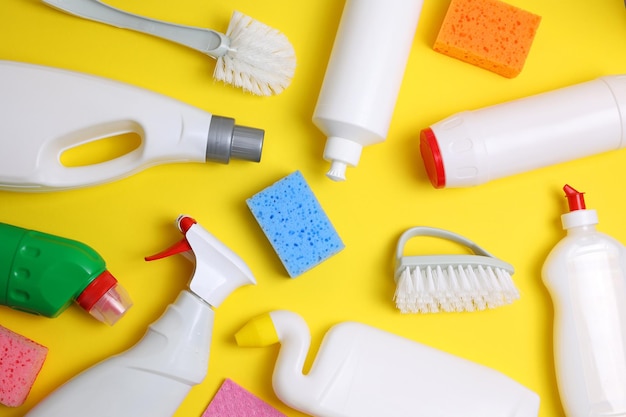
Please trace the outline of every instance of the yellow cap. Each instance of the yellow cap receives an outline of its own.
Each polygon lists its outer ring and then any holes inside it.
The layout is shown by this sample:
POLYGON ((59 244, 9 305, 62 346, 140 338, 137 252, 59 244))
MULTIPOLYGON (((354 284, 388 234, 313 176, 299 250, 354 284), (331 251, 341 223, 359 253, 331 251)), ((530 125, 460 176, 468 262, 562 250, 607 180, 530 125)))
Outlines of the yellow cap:
POLYGON ((251 320, 242 328, 236 333, 235 338, 239 346, 246 347, 262 347, 271 345, 279 342, 280 340, 269 312, 251 320))

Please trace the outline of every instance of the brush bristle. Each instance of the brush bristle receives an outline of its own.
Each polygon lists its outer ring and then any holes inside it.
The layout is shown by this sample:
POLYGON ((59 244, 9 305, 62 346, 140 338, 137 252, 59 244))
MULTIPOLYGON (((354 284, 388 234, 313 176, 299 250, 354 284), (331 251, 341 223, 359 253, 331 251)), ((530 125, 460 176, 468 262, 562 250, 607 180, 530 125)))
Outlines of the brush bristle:
POLYGON ((294 49, 285 35, 274 29, 239 12, 235 11, 232 16, 226 35, 230 40, 230 50, 223 56, 217 59, 214 75, 214 79, 233 85, 253 94, 264 96, 280 93, 289 85, 294 74, 296 62, 294 49))
POLYGON ((396 292, 394 298, 397 308, 403 313, 424 313, 474 311, 494 308, 511 303, 519 298, 519 293, 512 280, 510 273, 503 269, 479 266, 461 266, 444 268, 427 266, 428 267, 404 267, 398 274, 396 292))

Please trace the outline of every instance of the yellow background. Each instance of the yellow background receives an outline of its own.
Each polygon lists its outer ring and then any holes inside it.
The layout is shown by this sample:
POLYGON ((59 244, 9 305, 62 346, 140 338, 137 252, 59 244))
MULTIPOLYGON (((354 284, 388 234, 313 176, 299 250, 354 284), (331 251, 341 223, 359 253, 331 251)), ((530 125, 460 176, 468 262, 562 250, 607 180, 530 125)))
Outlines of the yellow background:
MULTIPOLYGON (((512 4, 544 17, 521 75, 511 80, 434 52, 431 48, 449 1, 426 0, 386 143, 365 148, 358 167, 349 169, 346 183, 334 183, 326 178, 327 163, 321 157, 326 137, 310 122, 342 9, 341 1, 240 0, 228 1, 175 0, 109 0, 109 4, 144 15, 175 22, 225 31, 232 11, 236 9, 285 33, 295 47, 298 63, 292 85, 280 95, 263 99, 212 81, 213 60, 194 51, 147 36, 72 17, 52 9, 36 0, 1 0, 0 5, 0 58, 75 70, 122 81, 170 96, 215 114, 234 117, 238 123, 267 130, 262 163, 161 165, 112 183, 77 190, 37 194, 0 192, 0 221, 79 240, 93 247, 106 259, 109 269, 129 292, 136 305, 114 328, 99 323, 74 305, 56 319, 37 317, 0 307, 0 324, 49 347, 49 355, 26 403, 15 409, 0 406, 0 417, 21 416, 58 385, 102 359, 131 347, 186 285, 193 266, 181 256, 146 264, 143 258, 166 247, 181 238, 172 223, 180 212, 189 214, 248 262, 259 284, 240 289, 217 309, 208 377, 191 391, 176 416, 200 416, 224 379, 228 377, 291 417, 304 415, 281 404, 271 389, 271 375, 278 348, 238 348, 232 335, 252 317, 278 308, 299 312, 310 325, 313 341, 309 365, 325 332, 335 323, 348 320, 360 321, 496 369, 538 393, 541 399, 540 417, 564 416, 556 386, 552 350, 552 303, 540 277, 541 266, 553 245, 563 236, 559 219, 566 206, 561 189, 566 182, 586 193, 588 207, 598 209, 601 230, 626 243, 625 152, 612 152, 533 171, 471 188, 435 190, 428 181, 418 151, 419 130, 459 111, 477 108, 621 72, 626 68, 626 11, 621 0, 509 0, 512 4), (522 297, 512 305, 485 312, 402 316, 393 304, 393 260, 396 241, 403 231, 418 224, 449 229, 472 239, 517 269, 513 277, 522 297), (296 170, 301 170, 347 247, 342 252, 299 277, 291 280, 246 206, 245 199, 296 170)), ((434 242, 406 248, 414 254, 449 249, 434 242)))

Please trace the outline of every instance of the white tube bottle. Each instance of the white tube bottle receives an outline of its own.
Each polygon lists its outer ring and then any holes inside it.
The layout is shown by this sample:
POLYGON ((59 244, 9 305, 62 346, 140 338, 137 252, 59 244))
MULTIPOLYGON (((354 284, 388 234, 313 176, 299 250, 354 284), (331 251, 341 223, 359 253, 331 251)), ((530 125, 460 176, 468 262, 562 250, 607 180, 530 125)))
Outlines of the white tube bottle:
POLYGON ((607 151, 620 149, 626 145, 626 132, 623 127, 626 120, 626 75, 614 75, 540 94, 472 111, 465 111, 449 117, 421 131, 420 150, 430 181, 435 188, 474 186, 499 178, 607 151))
POLYGON ((313 117, 313 123, 328 136, 323 157, 332 164, 327 176, 336 181, 344 181, 347 166, 357 166, 364 146, 382 142, 386 139, 391 120, 421 11, 422 0, 346 0, 343 12, 313 117))
POLYGON ((598 222, 596 211, 585 209, 583 194, 566 185, 564 189, 569 202, 570 212, 562 215, 563 228, 567 231, 567 236, 558 243, 549 255, 543 267, 543 280, 551 295, 554 305, 554 351, 557 380, 562 403, 568 417, 626 416, 626 248, 618 241, 596 230, 595 226, 598 222))

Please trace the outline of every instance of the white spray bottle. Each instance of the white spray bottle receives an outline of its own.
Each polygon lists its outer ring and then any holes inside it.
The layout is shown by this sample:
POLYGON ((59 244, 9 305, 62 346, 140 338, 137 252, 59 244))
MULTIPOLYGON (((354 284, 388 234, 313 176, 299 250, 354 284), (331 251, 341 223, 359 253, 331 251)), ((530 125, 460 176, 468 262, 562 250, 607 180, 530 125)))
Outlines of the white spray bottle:
POLYGON ((163 95, 116 81, 65 70, 9 61, 0 61, 0 179, 0 189, 15 191, 52 191, 99 184, 121 178, 156 164, 176 162, 202 162, 211 161, 227 163, 233 158, 259 162, 264 134, 262 130, 235 125, 233 119, 214 115, 163 95), (91 142, 128 133, 137 134, 142 140, 141 145, 128 153, 108 161, 82 166, 65 166, 61 160, 62 153, 91 142))
POLYGON ((568 417, 626 416, 626 248, 618 241, 596 230, 598 219, 596 211, 586 209, 583 195, 568 185, 564 187, 571 211, 561 216, 562 224, 568 235, 553 248, 546 260, 542 271, 544 283, 550 292, 554 305, 554 351, 557 380, 562 403, 568 417))
POLYGON ((207 372, 214 316, 213 307, 218 307, 228 295, 240 286, 256 283, 246 263, 190 217, 182 216, 177 219, 178 227, 185 236, 183 240, 166 251, 145 259, 150 260, 179 253, 192 253, 195 258, 195 269, 188 290, 183 290, 174 303, 169 306, 160 319, 151 325, 145 335, 135 346, 92 367, 67 382, 52 393, 28 413, 27 417, 61 416, 70 417, 168 417, 173 415, 192 387, 202 382, 207 372))
POLYGON ((538 395, 497 371, 399 336, 357 322, 343 322, 331 328, 324 338, 310 371, 305 375, 303 369, 310 345, 310 335, 306 322, 298 315, 289 311, 279 310, 254 318, 236 334, 236 341, 241 346, 266 346, 276 343, 282 343, 273 375, 273 386, 278 398, 291 407, 315 417, 379 417, 383 416, 404 417, 427 416, 465 417, 537 417, 539 408, 538 395))
POLYGON ((422 0, 346 0, 343 12, 324 79, 313 116, 313 123, 328 136, 323 157, 332 164, 327 176, 336 181, 345 180, 346 166, 357 166, 364 146, 382 142, 386 139, 422 8, 422 0))

